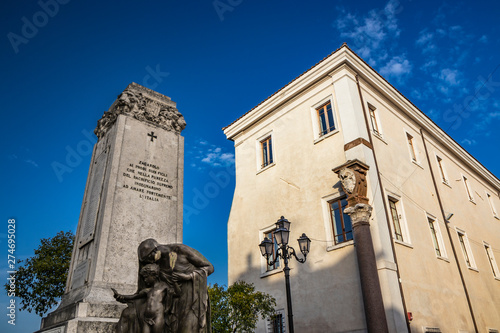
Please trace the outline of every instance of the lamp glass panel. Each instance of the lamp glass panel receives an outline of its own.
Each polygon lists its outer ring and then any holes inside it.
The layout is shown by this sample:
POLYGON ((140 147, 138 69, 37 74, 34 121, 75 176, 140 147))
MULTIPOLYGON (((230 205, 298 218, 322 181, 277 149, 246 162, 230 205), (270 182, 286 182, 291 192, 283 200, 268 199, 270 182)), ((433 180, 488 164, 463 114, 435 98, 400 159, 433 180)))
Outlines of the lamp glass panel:
POLYGON ((309 253, 310 247, 310 239, 303 233, 301 237, 298 239, 299 247, 302 253, 305 254, 309 253))
POLYGON ((278 245, 279 246, 283 245, 287 245, 289 240, 289 231, 284 228, 278 228, 274 233, 275 238, 278 245))

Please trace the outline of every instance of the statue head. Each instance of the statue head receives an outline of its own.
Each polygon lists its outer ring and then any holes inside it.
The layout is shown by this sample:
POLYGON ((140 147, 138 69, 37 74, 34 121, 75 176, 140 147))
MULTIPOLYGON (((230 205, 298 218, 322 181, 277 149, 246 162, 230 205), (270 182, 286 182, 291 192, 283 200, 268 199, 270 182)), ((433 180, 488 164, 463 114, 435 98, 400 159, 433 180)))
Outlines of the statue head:
POLYGON ((138 256, 140 261, 148 263, 153 263, 160 259, 161 255, 161 252, 157 250, 158 245, 159 245, 157 241, 151 238, 145 240, 139 245, 138 250, 138 256))
POLYGON ((147 264, 140 270, 140 274, 144 280, 146 284, 146 285, 151 286, 159 279, 160 269, 158 265, 156 264, 147 264))
POLYGON ((341 184, 343 188, 348 194, 352 194, 354 191, 356 184, 356 176, 354 171, 348 168, 345 168, 340 170, 338 174, 341 181, 341 184))

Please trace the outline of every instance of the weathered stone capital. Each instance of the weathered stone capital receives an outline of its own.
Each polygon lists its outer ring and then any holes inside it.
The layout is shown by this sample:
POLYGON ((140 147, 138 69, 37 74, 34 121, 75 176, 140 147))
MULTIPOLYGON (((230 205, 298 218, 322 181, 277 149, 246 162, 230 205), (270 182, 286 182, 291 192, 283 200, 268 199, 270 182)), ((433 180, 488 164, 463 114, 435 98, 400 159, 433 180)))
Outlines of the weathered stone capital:
POLYGON ((371 215, 373 209, 371 205, 360 203, 359 203, 354 206, 348 207, 344 209, 344 213, 348 214, 350 217, 354 228, 357 225, 368 224, 369 226, 369 219, 371 215))
POLYGON ((369 166, 356 159, 355 160, 351 160, 344 164, 332 170, 337 173, 344 191, 347 195, 348 206, 350 207, 359 203, 368 204, 369 200, 367 197, 367 182, 366 177, 369 166))
POLYGON ((176 103, 168 97, 135 83, 131 83, 119 96, 109 109, 98 122, 97 126, 94 132, 100 139, 113 125, 120 114, 127 115, 139 120, 178 134, 185 128, 186 124, 183 116, 179 112, 176 107, 176 103))

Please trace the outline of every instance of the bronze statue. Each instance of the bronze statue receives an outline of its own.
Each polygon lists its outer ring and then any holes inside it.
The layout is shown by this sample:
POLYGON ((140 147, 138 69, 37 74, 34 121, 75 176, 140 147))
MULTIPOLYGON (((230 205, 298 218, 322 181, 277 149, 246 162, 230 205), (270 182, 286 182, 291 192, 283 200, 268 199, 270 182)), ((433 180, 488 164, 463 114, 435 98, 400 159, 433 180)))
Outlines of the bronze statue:
POLYGON ((121 295, 114 291, 116 300, 124 303, 128 303, 128 307, 123 311, 116 329, 116 333, 207 333, 211 332, 210 323, 210 308, 207 289, 207 276, 213 273, 214 269, 211 263, 197 251, 183 244, 172 244, 160 245, 153 239, 147 239, 138 246, 139 268, 138 289, 134 295, 121 295))

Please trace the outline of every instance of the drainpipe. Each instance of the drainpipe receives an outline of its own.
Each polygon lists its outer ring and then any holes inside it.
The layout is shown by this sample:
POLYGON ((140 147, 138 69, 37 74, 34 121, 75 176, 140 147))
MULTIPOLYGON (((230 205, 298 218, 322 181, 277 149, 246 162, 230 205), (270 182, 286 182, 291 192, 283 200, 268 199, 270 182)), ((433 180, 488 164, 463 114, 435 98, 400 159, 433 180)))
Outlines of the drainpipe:
MULTIPOLYGON (((399 283, 398 284, 402 300, 402 303, 404 311, 404 315, 408 331, 411 332, 410 323, 407 314, 408 313, 405 300, 399 268, 395 247, 394 243, 395 242, 391 241, 391 245, 394 261, 396 265, 396 272, 399 283)), ((385 198, 385 195, 383 191, 381 177, 379 171, 378 163, 376 154, 375 149, 372 147, 372 151, 375 163, 376 172, 380 186, 380 190, 386 218, 387 225, 389 232, 391 229, 391 222, 389 218, 390 215, 388 209, 385 198)), ((358 73, 356 76, 356 82, 360 99, 362 106, 364 118, 370 144, 374 148, 372 136, 366 112, 365 105, 361 92, 358 73)))

